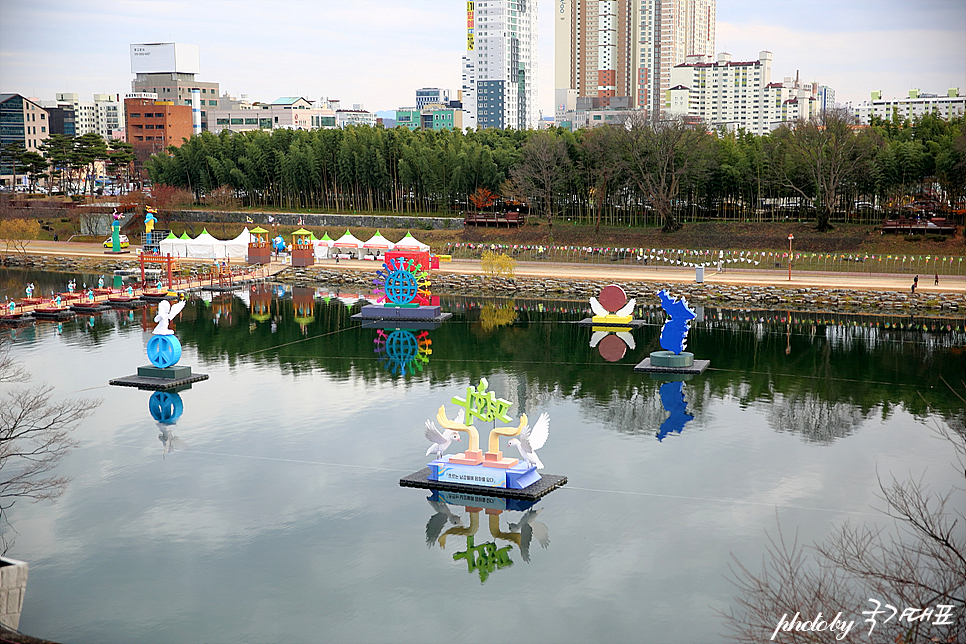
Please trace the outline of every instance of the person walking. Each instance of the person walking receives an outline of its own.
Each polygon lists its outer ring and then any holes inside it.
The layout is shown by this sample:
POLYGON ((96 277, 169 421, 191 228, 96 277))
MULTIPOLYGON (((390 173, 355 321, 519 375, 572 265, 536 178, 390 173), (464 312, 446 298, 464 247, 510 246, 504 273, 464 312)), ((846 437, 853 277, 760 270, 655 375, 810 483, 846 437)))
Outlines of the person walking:
POLYGON ((912 294, 915 294, 915 289, 917 288, 918 284, 918 276, 917 274, 914 278, 913 283, 911 289, 912 294))
POLYGON ((939 284, 939 282, 938 271, 935 275, 934 285, 938 286, 939 284))

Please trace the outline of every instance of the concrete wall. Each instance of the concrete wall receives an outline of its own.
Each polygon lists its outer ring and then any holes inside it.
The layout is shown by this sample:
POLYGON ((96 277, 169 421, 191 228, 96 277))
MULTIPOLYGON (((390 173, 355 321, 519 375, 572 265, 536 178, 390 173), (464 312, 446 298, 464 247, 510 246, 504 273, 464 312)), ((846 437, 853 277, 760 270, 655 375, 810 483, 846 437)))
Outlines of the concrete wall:
POLYGON ((0 623, 10 628, 17 629, 23 604, 28 575, 28 563, 5 557, 0 557, 0 623))
POLYGON ((244 224, 249 216, 255 222, 251 225, 271 226, 267 217, 272 216, 279 225, 297 226, 301 217, 304 226, 323 227, 330 227, 329 235, 334 237, 334 233, 342 234, 345 228, 352 227, 403 229, 415 231, 429 229, 463 230, 463 219, 448 217, 428 217, 322 214, 239 212, 220 212, 187 210, 165 213, 170 221, 209 222, 225 221, 244 224))

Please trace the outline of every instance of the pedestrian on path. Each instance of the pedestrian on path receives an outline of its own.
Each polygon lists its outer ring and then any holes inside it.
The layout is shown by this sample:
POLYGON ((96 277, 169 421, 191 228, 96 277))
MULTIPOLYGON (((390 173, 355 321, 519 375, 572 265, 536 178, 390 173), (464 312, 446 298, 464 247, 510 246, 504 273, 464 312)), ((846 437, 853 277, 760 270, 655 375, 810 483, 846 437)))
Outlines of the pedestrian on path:
POLYGON ((935 275, 934 285, 938 286, 939 284, 939 282, 938 271, 935 275))
POLYGON ((911 289, 912 294, 915 294, 915 290, 918 285, 918 276, 917 274, 914 278, 913 283, 911 289))

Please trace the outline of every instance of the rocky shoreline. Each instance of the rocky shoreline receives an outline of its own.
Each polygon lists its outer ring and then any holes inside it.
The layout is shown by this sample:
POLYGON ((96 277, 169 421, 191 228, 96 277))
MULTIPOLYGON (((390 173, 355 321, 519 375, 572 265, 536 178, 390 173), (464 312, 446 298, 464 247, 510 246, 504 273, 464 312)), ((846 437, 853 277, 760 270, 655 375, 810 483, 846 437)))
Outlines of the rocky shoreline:
MULTIPOLYGON (((900 313, 922 313, 959 317, 966 308, 962 294, 953 292, 924 292, 913 295, 906 292, 854 290, 839 288, 792 288, 756 285, 730 285, 706 283, 665 283, 658 281, 633 280, 620 282, 630 296, 645 300, 663 287, 678 295, 683 295, 696 304, 730 307, 749 307, 801 311, 823 311, 895 314, 900 313)), ((610 281, 573 278, 492 277, 476 275, 437 273, 433 275, 432 290, 443 293, 512 297, 583 300, 599 293, 610 281)), ((137 268, 139 263, 132 259, 77 257, 31 256, 26 264, 19 257, 9 257, 4 266, 31 268, 44 271, 110 273, 115 270, 137 268)), ((369 287, 376 276, 375 270, 314 268, 287 268, 273 279, 283 283, 369 287)), ((207 271, 207 262, 187 263, 194 275, 207 271)))

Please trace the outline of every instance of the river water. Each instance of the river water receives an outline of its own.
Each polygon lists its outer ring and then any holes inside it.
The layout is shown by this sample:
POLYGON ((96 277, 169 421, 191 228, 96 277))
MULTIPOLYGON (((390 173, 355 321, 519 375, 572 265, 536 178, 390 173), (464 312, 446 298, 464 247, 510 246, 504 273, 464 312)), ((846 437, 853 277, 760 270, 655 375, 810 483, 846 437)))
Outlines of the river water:
MULTIPOLYGON (((79 443, 55 471, 72 479, 65 494, 52 503, 19 501, 9 512, 8 555, 29 562, 30 574, 19 630, 35 636, 70 642, 617 642, 712 643, 729 641, 720 613, 736 604, 728 572, 733 557, 755 569, 776 527, 806 542, 825 539, 842 522, 889 526, 880 511, 878 478, 918 478, 942 491, 957 483, 952 447, 934 431, 946 423, 963 425, 963 405, 942 380, 959 387, 966 368, 964 320, 890 318, 704 309, 690 332, 688 349, 712 365, 704 374, 684 383, 656 381, 631 369, 658 346, 662 315, 653 301, 637 312, 647 320, 620 361, 608 363, 591 344, 591 330, 572 323, 586 316, 586 302, 442 298, 453 317, 434 330, 363 329, 348 316, 358 311, 360 293, 266 285, 250 292, 193 299, 175 325, 185 352, 180 363, 211 377, 178 394, 183 411, 173 424, 157 423, 149 406, 151 392, 106 385, 145 364, 153 311, 120 311, 0 333, 13 337, 12 354, 60 396, 97 396, 104 402, 73 434, 79 443), (489 514, 427 502, 428 491, 399 487, 398 479, 426 466, 424 422, 455 397, 485 377, 496 396, 513 402, 509 415, 550 413, 550 436, 540 455, 548 473, 567 475, 569 483, 524 511, 489 514)), ((36 275, 44 292, 62 277, 36 275)))

